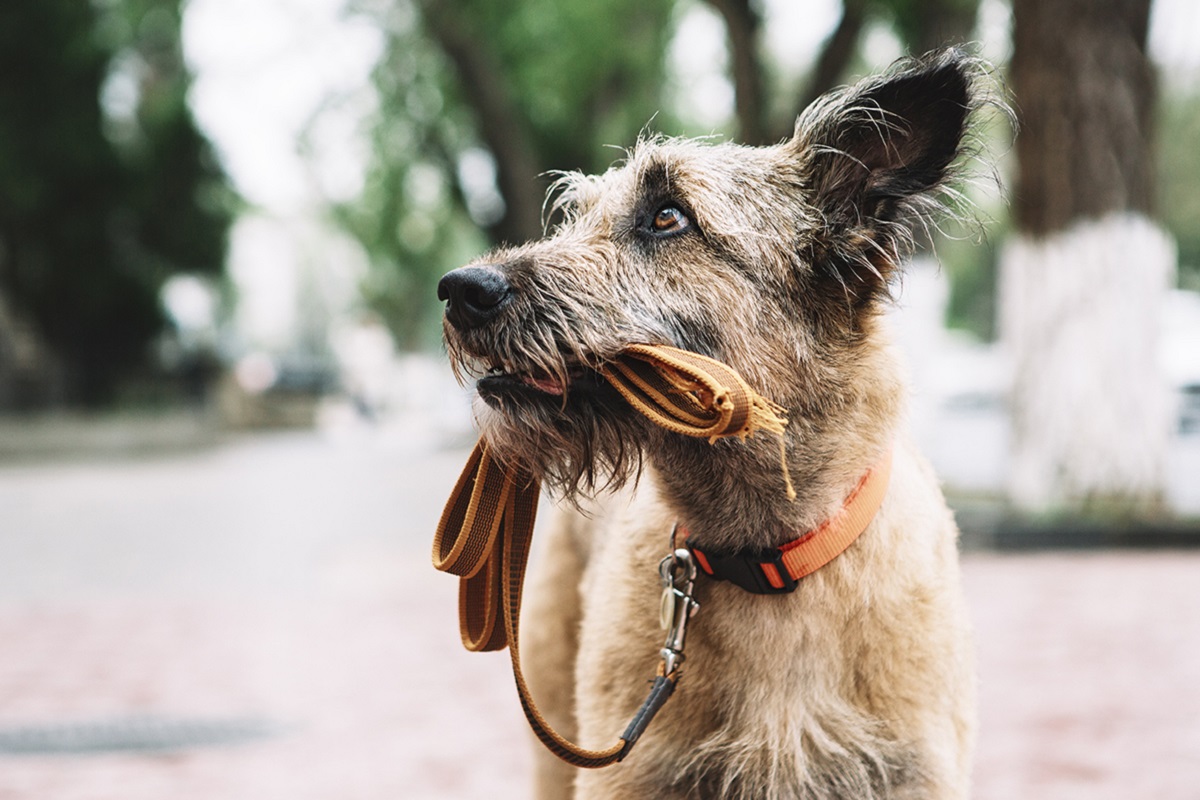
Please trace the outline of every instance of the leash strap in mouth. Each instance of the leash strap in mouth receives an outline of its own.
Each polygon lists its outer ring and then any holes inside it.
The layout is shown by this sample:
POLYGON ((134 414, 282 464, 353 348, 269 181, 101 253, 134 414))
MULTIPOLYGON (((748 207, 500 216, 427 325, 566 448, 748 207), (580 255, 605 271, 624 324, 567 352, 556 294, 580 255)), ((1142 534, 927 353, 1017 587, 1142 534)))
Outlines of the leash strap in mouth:
POLYGON ((733 436, 744 439, 758 430, 765 430, 779 435, 781 468, 788 500, 794 500, 796 495, 787 466, 786 442, 783 435, 788 421, 784 416, 785 409, 755 392, 735 370, 720 361, 688 351, 664 345, 634 345, 625 349, 620 358, 601 367, 599 373, 616 388, 633 408, 666 430, 683 435, 706 438, 713 444, 720 438, 733 436))
POLYGON ((743 438, 761 428, 782 435, 787 423, 783 408, 755 393, 738 373, 725 364, 698 354, 667 346, 635 345, 624 350, 621 358, 601 367, 600 372, 638 412, 669 431, 690 436, 707 438, 711 441, 728 436, 743 438))
MULTIPOLYGON (((674 689, 679 676, 678 666, 661 667, 645 702, 617 743, 605 750, 586 750, 562 737, 547 722, 534 703, 521 671, 519 649, 519 617, 522 590, 539 493, 537 482, 526 471, 501 467, 482 441, 476 445, 440 519, 433 544, 433 566, 460 577, 459 602, 460 632, 464 646, 473 652, 509 648, 515 680, 525 716, 540 741, 559 758, 577 767, 599 768, 622 760, 674 689)), ((760 429, 780 434, 783 469, 789 500, 795 496, 787 473, 783 434, 787 422, 783 408, 755 393, 736 371, 717 360, 668 346, 634 345, 599 371, 635 409, 668 431, 711 441, 732 435, 743 439, 760 429)))

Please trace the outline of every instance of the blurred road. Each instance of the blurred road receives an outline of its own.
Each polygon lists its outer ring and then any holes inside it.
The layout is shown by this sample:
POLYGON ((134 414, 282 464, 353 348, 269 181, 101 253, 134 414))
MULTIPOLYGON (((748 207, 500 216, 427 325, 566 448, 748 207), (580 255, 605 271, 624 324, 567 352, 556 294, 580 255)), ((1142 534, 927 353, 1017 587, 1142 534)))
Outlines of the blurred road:
MULTIPOLYGON (((466 654, 457 641, 455 581, 430 569, 427 549, 438 512, 465 458, 465 450, 360 432, 334 439, 307 433, 248 438, 172 455, 0 466, 0 732, 136 719, 268 719, 276 733, 253 741, 172 751, 52 755, 0 753, 0 800, 394 800, 398 798, 522 798, 528 795, 529 745, 504 654, 466 654)), ((1200 553, 1095 553, 1025 555, 969 554, 965 560, 981 661, 982 721, 975 796, 980 799, 1197 800, 1200 790, 1200 553)))

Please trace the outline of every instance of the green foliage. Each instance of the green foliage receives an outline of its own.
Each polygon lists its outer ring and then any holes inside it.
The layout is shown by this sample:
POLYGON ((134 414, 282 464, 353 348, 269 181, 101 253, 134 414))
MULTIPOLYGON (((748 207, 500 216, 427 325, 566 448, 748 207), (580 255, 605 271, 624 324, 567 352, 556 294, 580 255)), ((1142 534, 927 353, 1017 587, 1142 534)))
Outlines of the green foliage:
POLYGON ((388 35, 388 46, 373 76, 380 106, 370 125, 372 162, 362 194, 355 201, 334 207, 334 218, 363 246, 369 257, 370 269, 362 288, 364 301, 380 314, 399 342, 410 348, 429 342, 433 331, 433 286, 466 240, 479 249, 484 241, 465 213, 465 200, 450 196, 456 185, 457 155, 473 142, 470 119, 461 102, 453 102, 452 74, 442 54, 418 27, 414 9, 407 4, 387 4, 367 9, 388 35))
POLYGON ((220 171, 183 102, 188 83, 179 48, 179 0, 131 0, 98 6, 76 0, 7 0, 0 9, 0 286, 12 306, 30 319, 65 366, 74 399, 97 403, 109 397, 117 381, 147 363, 147 345, 164 324, 157 294, 166 277, 178 271, 220 272, 232 205, 220 171), (99 97, 115 68, 137 94, 128 119, 106 118, 99 97))
POLYGON ((664 108, 664 60, 670 36, 671 3, 628 0, 471 0, 461 5, 475 17, 477 30, 488 34, 479 43, 492 46, 509 79, 517 106, 528 121, 544 169, 603 170, 612 160, 613 152, 604 146, 630 146, 640 130, 652 121, 659 130, 672 124, 659 113, 664 108))
POLYGON ((237 202, 208 141, 198 130, 186 101, 191 82, 183 61, 180 39, 181 0, 120 0, 109 13, 123 16, 129 25, 123 41, 117 40, 116 53, 140 62, 140 96, 132 129, 124 140, 118 140, 118 151, 134 183, 126 200, 133 214, 135 239, 143 257, 157 262, 166 273, 187 272, 215 275, 223 269, 227 233, 237 202))
POLYGON ((949 224, 946 229, 949 236, 940 237, 936 247, 936 255, 941 268, 946 271, 950 288, 945 321, 947 327, 968 332, 981 341, 993 341, 996 337, 997 293, 999 249, 1005 236, 1002 224, 996 223, 984 227, 982 222, 977 225, 949 224))
POLYGON ((1159 155, 1159 212, 1166 227, 1175 238, 1179 249, 1180 284, 1188 288, 1200 290, 1200 150, 1196 147, 1200 139, 1200 92, 1165 94, 1160 104, 1159 155))
POLYGON ((866 4, 874 11, 890 19, 892 26, 910 54, 919 55, 938 47, 970 41, 980 0, 865 0, 866 4))

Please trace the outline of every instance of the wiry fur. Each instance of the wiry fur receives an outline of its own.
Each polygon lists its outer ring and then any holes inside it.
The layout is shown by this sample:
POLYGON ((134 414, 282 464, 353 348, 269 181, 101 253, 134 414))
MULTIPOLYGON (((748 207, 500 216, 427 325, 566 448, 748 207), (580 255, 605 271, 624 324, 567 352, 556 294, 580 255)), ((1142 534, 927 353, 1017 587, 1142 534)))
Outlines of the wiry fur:
MULTIPOLYGON (((894 477, 878 518, 848 551, 785 597, 753 596, 724 583, 699 582, 702 610, 690 634, 688 664, 679 690, 626 763, 577 776, 577 797, 957 798, 965 796, 972 724, 969 646, 957 579, 955 530, 933 477, 899 432, 903 386, 877 317, 898 264, 911 246, 913 228, 937 209, 963 161, 974 113, 985 101, 980 63, 953 50, 896 65, 890 72, 820 100, 799 119, 794 138, 766 149, 647 137, 604 176, 562 176, 551 208, 560 223, 543 241, 496 251, 480 262, 504 275, 512 294, 488 324, 446 326, 447 349, 459 374, 498 371, 525 381, 481 382, 480 429, 499 457, 516 462, 578 502, 602 486, 615 490, 641 471, 641 481, 574 518, 568 513, 546 537, 552 557, 528 589, 527 652, 535 691, 552 698, 551 720, 593 747, 610 742, 642 701, 660 642, 656 569, 675 521, 691 529, 694 542, 716 550, 773 547, 831 516, 865 470, 894 445, 894 477), (666 433, 634 412, 592 371, 633 343, 669 344, 716 357, 737 369, 757 391, 788 409, 787 454, 798 498, 786 500, 776 441, 764 436, 711 444, 666 433), (658 210, 679 207, 691 224, 676 236, 659 236, 648 224, 658 210), (562 397, 528 388, 541 381, 565 387, 562 397)), ((547 763, 545 796, 568 796, 572 776, 547 763)))

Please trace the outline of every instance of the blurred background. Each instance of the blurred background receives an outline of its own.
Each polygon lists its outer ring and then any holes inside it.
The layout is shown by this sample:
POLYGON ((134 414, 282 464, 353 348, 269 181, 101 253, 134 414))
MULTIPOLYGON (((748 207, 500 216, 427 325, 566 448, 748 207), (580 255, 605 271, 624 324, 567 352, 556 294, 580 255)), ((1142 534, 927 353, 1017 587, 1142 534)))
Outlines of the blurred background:
POLYGON ((495 244, 538 237, 550 170, 602 171, 645 131, 767 144, 788 136, 798 111, 822 92, 944 43, 969 42, 993 65, 1021 132, 997 112, 980 131, 981 166, 958 202, 962 218, 924 236, 890 318, 913 378, 910 422, 941 475, 963 528, 964 563, 980 652, 982 719, 976 797, 1200 798, 1200 291, 1200 8, 1190 0, 675 0, 6 0, 0 11, 0 664, 0 800, 88 798, 459 798, 527 796, 529 746, 504 656, 468 656, 457 643, 454 581, 427 565, 434 523, 473 439, 468 392, 454 383, 441 348, 437 278, 495 244))

